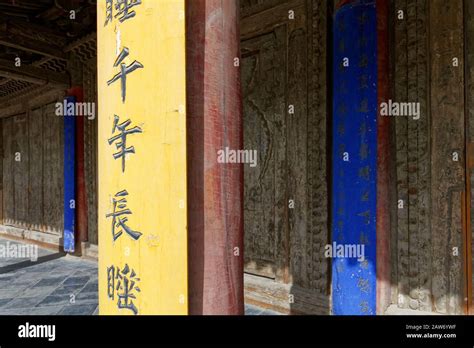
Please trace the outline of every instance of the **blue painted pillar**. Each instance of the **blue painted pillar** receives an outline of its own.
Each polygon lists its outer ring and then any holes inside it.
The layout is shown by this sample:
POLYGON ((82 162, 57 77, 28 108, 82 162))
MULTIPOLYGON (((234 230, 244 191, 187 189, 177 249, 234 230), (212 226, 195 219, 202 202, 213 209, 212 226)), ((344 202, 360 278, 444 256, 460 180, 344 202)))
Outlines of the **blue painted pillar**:
MULTIPOLYGON (((66 106, 64 118, 64 228, 63 243, 65 252, 73 253, 75 250, 75 229, 76 185, 75 162, 76 155, 75 151, 76 135, 76 118, 74 113, 72 110, 75 108, 67 107, 66 106)), ((66 105, 75 104, 75 97, 70 96, 66 98, 66 105)))
POLYGON ((333 116, 332 125, 333 130, 332 183, 332 245, 333 249, 332 270, 332 295, 333 315, 376 315, 376 210, 377 182, 377 28, 375 0, 357 0, 344 5, 335 13, 334 28, 333 116), (363 260, 360 256, 363 251, 363 260))

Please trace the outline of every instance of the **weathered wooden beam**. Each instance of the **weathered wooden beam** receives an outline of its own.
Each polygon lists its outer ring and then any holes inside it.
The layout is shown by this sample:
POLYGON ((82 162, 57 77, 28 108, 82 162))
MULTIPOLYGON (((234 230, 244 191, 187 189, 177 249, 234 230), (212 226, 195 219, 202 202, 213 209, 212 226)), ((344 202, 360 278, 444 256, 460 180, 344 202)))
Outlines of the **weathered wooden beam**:
POLYGON ((46 104, 60 100, 63 97, 64 93, 62 90, 57 89, 50 86, 45 86, 36 88, 30 92, 18 98, 15 98, 11 101, 6 101, 6 98, 0 98, 0 118, 8 117, 11 116, 26 112, 27 110, 36 108, 46 104))
POLYGON ((0 30, 0 44, 5 46, 15 48, 24 51, 35 53, 54 58, 65 60, 67 59, 67 54, 58 46, 53 45, 44 43, 44 42, 20 35, 15 35, 8 32, 0 30))
POLYGON ((65 36, 50 28, 34 23, 24 20, 13 19, 3 15, 0 12, 0 27, 3 31, 7 31, 10 35, 20 35, 28 37, 32 39, 52 45, 56 45, 62 47, 66 45, 68 38, 65 36))
POLYGON ((13 80, 7 78, 3 78, 1 79, 0 80, 0 86, 4 85, 10 82, 11 81, 13 80))
POLYGON ((63 73, 59 73, 28 65, 23 65, 19 67, 15 66, 13 61, 3 60, 5 59, 0 59, 0 76, 17 80, 25 81, 36 84, 48 84, 53 85, 59 88, 64 88, 68 87, 70 83, 70 79, 68 75, 63 73))

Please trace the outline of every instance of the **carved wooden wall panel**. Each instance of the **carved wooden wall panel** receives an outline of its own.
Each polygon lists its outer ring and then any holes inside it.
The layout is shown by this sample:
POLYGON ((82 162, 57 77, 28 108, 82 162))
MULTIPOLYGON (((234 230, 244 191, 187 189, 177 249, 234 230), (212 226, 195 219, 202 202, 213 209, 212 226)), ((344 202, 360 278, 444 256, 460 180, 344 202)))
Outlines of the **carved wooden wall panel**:
POLYGON ((464 65, 461 59, 458 67, 453 66, 453 57, 463 57, 463 0, 440 1, 434 0, 430 3, 430 13, 431 79, 432 149, 432 164, 431 168, 432 184, 432 217, 431 221, 432 231, 433 265, 432 273, 433 277, 432 285, 435 311, 443 313, 462 313, 463 297, 463 270, 462 253, 455 255, 452 248, 464 249, 463 233, 462 198, 465 190, 464 165, 465 132, 464 105, 464 65), (457 153, 457 161, 453 156, 457 153))
POLYGON ((392 14, 394 35, 393 56, 393 95, 396 102, 420 102, 420 117, 417 121, 410 117, 398 117, 393 121, 396 141, 396 187, 398 203, 404 205, 397 208, 396 231, 396 249, 397 263, 393 281, 397 286, 397 305, 402 308, 443 313, 462 313, 463 275, 462 252, 453 257, 453 248, 463 249, 462 196, 464 192, 464 118, 463 67, 453 67, 452 59, 463 55, 463 44, 462 21, 463 16, 462 1, 394 0, 392 14), (459 155, 458 160, 453 160, 454 151, 459 155), (404 18, 398 18, 402 10, 404 18))
POLYGON ((278 261, 276 258, 280 245, 276 245, 285 235, 282 218, 285 214, 286 198, 285 186, 287 176, 285 172, 286 164, 285 80, 285 71, 280 67, 286 65, 285 59, 287 34, 285 27, 280 27, 271 33, 252 39, 244 41, 242 45, 243 59, 242 74, 244 101, 244 148, 258 151, 258 165, 254 168, 246 165, 244 170, 245 200, 244 210, 245 222, 244 228, 245 234, 245 254, 248 271, 270 277, 274 277, 278 261))
POLYGON ((3 181, 4 193, 3 198, 4 224, 16 227, 38 231, 61 236, 63 228, 63 119, 55 115, 55 102, 30 111, 26 114, 22 114, 3 119, 3 146, 4 150, 3 163, 3 181))
POLYGON ((317 294, 323 294, 327 299, 328 275, 328 263, 324 256, 324 246, 328 243, 327 148, 327 34, 328 1, 311 0, 279 1, 242 0, 242 78, 244 105, 244 135, 245 149, 258 149, 258 168, 245 167, 245 199, 244 203, 246 272, 273 278, 278 282, 292 284, 292 292, 302 289, 309 302, 317 294), (295 19, 289 19, 289 11, 294 11, 295 19))
POLYGON ((3 158, 3 224, 11 224, 14 220, 14 178, 13 174, 14 162, 14 153, 12 149, 13 144, 13 139, 11 135, 13 132, 13 118, 6 118, 2 120, 3 135, 2 140, 4 153, 3 158))
MULTIPOLYGON (((474 234, 472 228, 474 225, 474 194, 473 190, 474 184, 474 2, 470 1, 465 1, 464 14, 465 36, 465 55, 466 63, 465 87, 466 103, 465 107, 466 111, 467 141, 468 146, 466 159, 468 162, 468 171, 466 180, 469 181, 470 214, 471 242, 471 273, 474 266, 474 258, 472 258, 472 253, 474 250, 474 245, 472 245, 472 240, 474 240, 474 234)), ((471 281, 471 297, 474 287, 474 283, 472 278, 471 281)))

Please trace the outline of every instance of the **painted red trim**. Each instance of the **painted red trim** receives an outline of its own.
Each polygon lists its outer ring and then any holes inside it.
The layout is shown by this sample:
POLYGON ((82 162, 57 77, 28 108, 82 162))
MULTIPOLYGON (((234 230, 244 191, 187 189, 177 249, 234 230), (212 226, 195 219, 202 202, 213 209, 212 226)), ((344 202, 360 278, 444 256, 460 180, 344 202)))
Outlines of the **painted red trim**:
MULTIPOLYGON (((76 115, 76 127, 76 237, 76 250, 82 251, 81 248, 81 242, 88 241, 88 226, 87 205, 85 181, 85 162, 84 155, 85 151, 84 136, 84 115, 76 115)), ((76 97, 76 102, 84 102, 84 95, 82 87, 73 87, 67 90, 67 95, 76 97)))
POLYGON ((187 106, 188 221, 189 314, 234 314, 239 315, 244 313, 243 290, 243 166, 235 164, 218 164, 217 159, 217 152, 226 147, 233 149, 243 149, 242 106, 240 87, 240 69, 234 66, 234 59, 240 56, 239 14, 237 1, 207 0, 186 0, 187 106), (233 255, 238 247, 239 256, 233 255))
MULTIPOLYGON (((383 314, 386 308, 390 305, 391 299, 391 283, 390 274, 391 270, 390 259, 390 218, 389 173, 389 155, 390 151, 389 136, 389 118, 380 116, 380 111, 378 114, 378 147, 377 190, 377 249, 376 253, 377 261, 377 314, 383 314)), ((389 83, 389 61, 388 44, 389 40, 388 23, 388 15, 389 9, 387 0, 377 0, 376 4, 377 18, 378 44, 378 99, 379 111, 381 102, 388 101, 390 96, 389 83)))

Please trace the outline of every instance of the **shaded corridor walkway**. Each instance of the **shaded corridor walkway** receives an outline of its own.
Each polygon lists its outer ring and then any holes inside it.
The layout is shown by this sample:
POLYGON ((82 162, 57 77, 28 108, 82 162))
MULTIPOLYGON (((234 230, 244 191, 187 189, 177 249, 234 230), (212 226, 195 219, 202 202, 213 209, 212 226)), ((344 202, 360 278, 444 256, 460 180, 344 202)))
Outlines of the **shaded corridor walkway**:
MULTIPOLYGON (((38 259, 35 263, 27 259, 0 257, 0 315, 91 315, 96 312, 98 305, 97 263, 96 262, 61 254, 38 247, 38 259)), ((21 243, 0 238, 0 245, 17 245, 21 243)))
MULTIPOLYGON (((38 261, 32 261, 26 258, 10 258, 0 257, 0 315, 92 315, 98 313, 98 277, 97 262, 62 254, 38 247, 38 261)), ((246 315, 276 315, 280 313, 246 304, 245 309, 246 315)), ((25 243, 0 238, 0 246, 13 245, 28 245, 25 243)))

